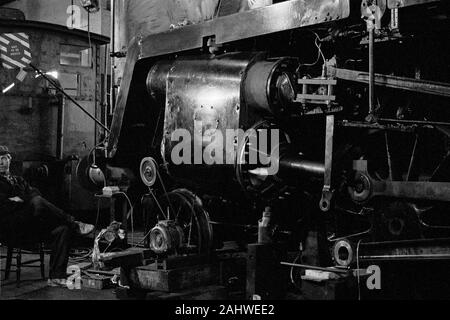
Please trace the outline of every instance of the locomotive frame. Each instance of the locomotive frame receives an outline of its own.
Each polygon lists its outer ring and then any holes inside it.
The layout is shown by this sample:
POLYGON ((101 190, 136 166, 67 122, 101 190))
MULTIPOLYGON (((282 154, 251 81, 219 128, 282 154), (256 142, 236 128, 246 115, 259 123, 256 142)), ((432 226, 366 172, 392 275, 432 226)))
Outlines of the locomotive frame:
MULTIPOLYGON (((450 252, 446 251, 450 228, 445 214, 450 197, 450 184, 447 179, 449 154, 446 146, 450 137, 445 106, 450 95, 448 68, 439 68, 448 52, 448 38, 429 33, 448 30, 448 6, 443 1, 403 0, 374 1, 326 0, 315 1, 294 0, 277 3, 271 6, 239 13, 145 37, 137 36, 130 45, 107 148, 110 160, 119 166, 136 167, 141 159, 158 152, 165 133, 160 132, 166 123, 158 115, 162 109, 167 112, 165 85, 151 87, 150 82, 165 83, 176 72, 170 62, 157 73, 153 68, 163 61, 177 62, 181 68, 190 61, 207 64, 231 56, 233 52, 268 52, 267 56, 251 62, 243 73, 241 89, 241 108, 256 109, 248 108, 249 101, 242 98, 248 93, 245 81, 258 62, 285 57, 298 59, 297 68, 287 71, 294 92, 281 98, 290 97, 288 109, 297 111, 278 114, 270 102, 262 116, 249 117, 243 128, 258 126, 257 120, 265 120, 294 136, 290 143, 297 156, 288 153, 278 160, 288 172, 276 186, 279 192, 273 197, 260 196, 252 202, 255 215, 248 214, 255 220, 264 206, 274 206, 279 216, 294 202, 305 197, 314 200, 306 203, 318 209, 313 219, 328 220, 335 230, 327 235, 332 263, 345 270, 362 261, 448 259, 450 252), (418 62, 424 54, 410 50, 416 46, 431 46, 436 60, 430 67, 418 62), (392 50, 406 55, 403 62, 399 57, 383 60, 392 50), (432 104, 433 108, 418 106, 419 102, 432 104), (410 19, 420 18, 420 26, 415 25, 410 19), (315 63, 309 63, 316 54, 318 48, 318 57, 315 63), (433 216, 430 222, 422 217, 429 214, 433 216), (298 180, 288 184, 293 175, 298 180)), ((248 199, 232 200, 217 196, 224 204, 233 201, 251 211, 248 199)), ((184 187, 186 182, 176 177, 174 185, 184 187)), ((272 87, 267 84, 267 91, 254 93, 269 96, 272 87)), ((272 83, 274 71, 261 83, 272 83)), ((208 193, 203 191, 199 198, 209 199, 208 193)), ((215 75, 205 70, 205 80, 215 75)), ((228 218, 238 225, 235 217, 228 218)), ((298 234, 293 237, 297 240, 303 236, 298 234)))

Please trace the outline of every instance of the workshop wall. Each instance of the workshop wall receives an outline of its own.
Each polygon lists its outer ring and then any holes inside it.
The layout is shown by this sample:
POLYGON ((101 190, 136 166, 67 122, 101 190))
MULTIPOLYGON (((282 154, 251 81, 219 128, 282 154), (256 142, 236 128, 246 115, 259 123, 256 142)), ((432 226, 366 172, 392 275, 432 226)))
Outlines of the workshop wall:
MULTIPOLYGON (((72 5, 79 5, 79 0, 17 0, 4 6, 21 10, 25 15, 27 20, 45 22, 63 26, 67 26, 67 22, 69 18, 68 8, 72 5)), ((101 3, 100 11, 96 13, 92 13, 90 17, 90 31, 94 33, 101 34, 108 37, 110 33, 110 12, 108 2, 111 0, 102 0, 101 3)), ((86 10, 81 10, 81 25, 73 27, 83 30, 87 30, 88 22, 88 14, 86 10)))
MULTIPOLYGON (((55 90, 41 77, 36 78, 36 74, 30 69, 22 82, 16 80, 19 69, 10 70, 3 67, 0 62, 0 84, 2 89, 15 82, 15 87, 0 96, 0 144, 8 145, 13 152, 15 160, 25 163, 51 163, 56 159, 58 110, 60 103, 55 94, 55 90)), ((41 29, 32 22, 23 22, 23 27, 9 27, 0 24, 0 34, 25 32, 29 36, 31 48, 33 64, 45 72, 57 72, 60 85, 81 105, 89 112, 101 119, 100 100, 101 96, 100 85, 99 59, 95 59, 99 49, 95 40, 91 39, 92 45, 92 54, 89 59, 89 42, 84 38, 60 30, 50 31, 52 28, 41 29)), ((63 157, 75 155, 81 158, 87 155, 95 145, 96 133, 98 138, 101 131, 96 131, 94 122, 71 102, 67 100, 65 105, 64 138, 63 157)), ((65 186, 72 202, 65 204, 78 210, 88 210, 96 207, 95 199, 76 182, 75 165, 65 186)))
MULTIPOLYGON (((1 140, 11 148, 21 160, 40 159, 55 156, 57 115, 58 102, 54 96, 48 92, 52 90, 43 78, 35 78, 35 74, 30 71, 24 81, 17 83, 15 87, 4 95, 0 96, 0 117, 2 121, 0 128, 1 140)), ((65 50, 62 46, 78 49, 88 49, 88 43, 63 34, 53 34, 37 30, 32 32, 27 29, 26 33, 30 36, 33 60, 43 71, 58 71, 63 86, 71 91, 74 97, 91 112, 94 113, 95 91, 95 66, 79 67, 60 64, 61 54, 65 50), (78 86, 74 88, 68 88, 72 85, 78 86)), ((94 142, 94 122, 88 118, 68 100, 66 107, 65 122, 65 138, 64 154, 67 155, 84 153, 92 147, 94 142)), ((18 69, 10 70, 1 67, 0 80, 1 85, 12 83, 18 73, 18 69)), ((0 34, 22 32, 22 29, 12 28, 0 28, 0 34)))

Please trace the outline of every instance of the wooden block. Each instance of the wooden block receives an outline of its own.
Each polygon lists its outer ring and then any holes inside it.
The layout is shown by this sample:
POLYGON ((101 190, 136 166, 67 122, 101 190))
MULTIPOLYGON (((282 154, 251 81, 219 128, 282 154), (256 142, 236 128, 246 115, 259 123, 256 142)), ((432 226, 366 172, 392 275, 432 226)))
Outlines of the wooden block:
POLYGON ((85 288, 90 289, 101 290, 105 289, 110 286, 111 282, 111 277, 104 276, 98 275, 90 275, 88 276, 83 276, 82 279, 82 287, 85 288))
POLYGON ((219 280, 217 266, 203 265, 201 266, 194 266, 181 269, 167 270, 155 270, 151 267, 147 266, 134 268, 130 270, 130 281, 133 286, 140 289, 169 292, 173 292, 185 289, 213 284, 219 280))
POLYGON ((331 79, 298 79, 298 84, 303 84, 320 85, 337 85, 337 80, 331 79))
POLYGON ((309 94, 299 94, 298 93, 296 102, 304 100, 310 100, 329 101, 334 101, 336 100, 336 96, 332 95, 327 95, 309 94))
POLYGON ((188 267, 202 265, 208 262, 209 258, 207 255, 197 256, 199 255, 193 255, 191 256, 177 256, 168 258, 161 261, 154 260, 150 263, 146 263, 145 265, 156 270, 172 270, 180 268, 186 268, 188 267))
POLYGON ((356 292, 357 294, 357 288, 354 283, 352 285, 352 279, 331 280, 320 282, 304 280, 302 282, 302 295, 304 299, 309 300, 350 300, 357 299, 356 292))

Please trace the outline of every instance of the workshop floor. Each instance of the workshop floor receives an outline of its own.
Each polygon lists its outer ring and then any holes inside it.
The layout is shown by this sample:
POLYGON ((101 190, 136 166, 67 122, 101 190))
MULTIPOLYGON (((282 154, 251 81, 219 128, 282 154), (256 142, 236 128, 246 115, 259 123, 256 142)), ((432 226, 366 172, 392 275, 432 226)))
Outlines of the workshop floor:
MULTIPOLYGON (((17 288, 15 278, 15 273, 11 273, 9 281, 4 281, 4 272, 1 272, 0 285, 0 300, 86 300, 116 300, 114 289, 100 290, 89 290, 85 289, 79 290, 71 290, 63 288, 53 288, 47 286, 47 281, 40 279, 40 268, 22 268, 21 282, 19 288, 17 288)), ((45 260, 46 274, 48 274, 49 255, 46 255, 45 260)), ((24 255, 24 260, 28 260, 31 258, 35 258, 37 256, 24 255)), ((6 255, 6 248, 2 247, 0 249, 1 255, 6 255)), ((5 261, 3 258, 0 263, 0 269, 4 269, 5 261)))

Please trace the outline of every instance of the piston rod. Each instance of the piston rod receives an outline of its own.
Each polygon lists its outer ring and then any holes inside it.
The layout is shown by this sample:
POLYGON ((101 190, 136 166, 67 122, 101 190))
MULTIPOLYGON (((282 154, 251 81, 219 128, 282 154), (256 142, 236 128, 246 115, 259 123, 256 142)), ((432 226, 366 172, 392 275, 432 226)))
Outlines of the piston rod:
POLYGON ((303 175, 323 178, 325 170, 325 167, 323 163, 316 162, 308 160, 303 159, 299 156, 284 156, 280 161, 280 170, 281 174, 286 175, 303 175))

